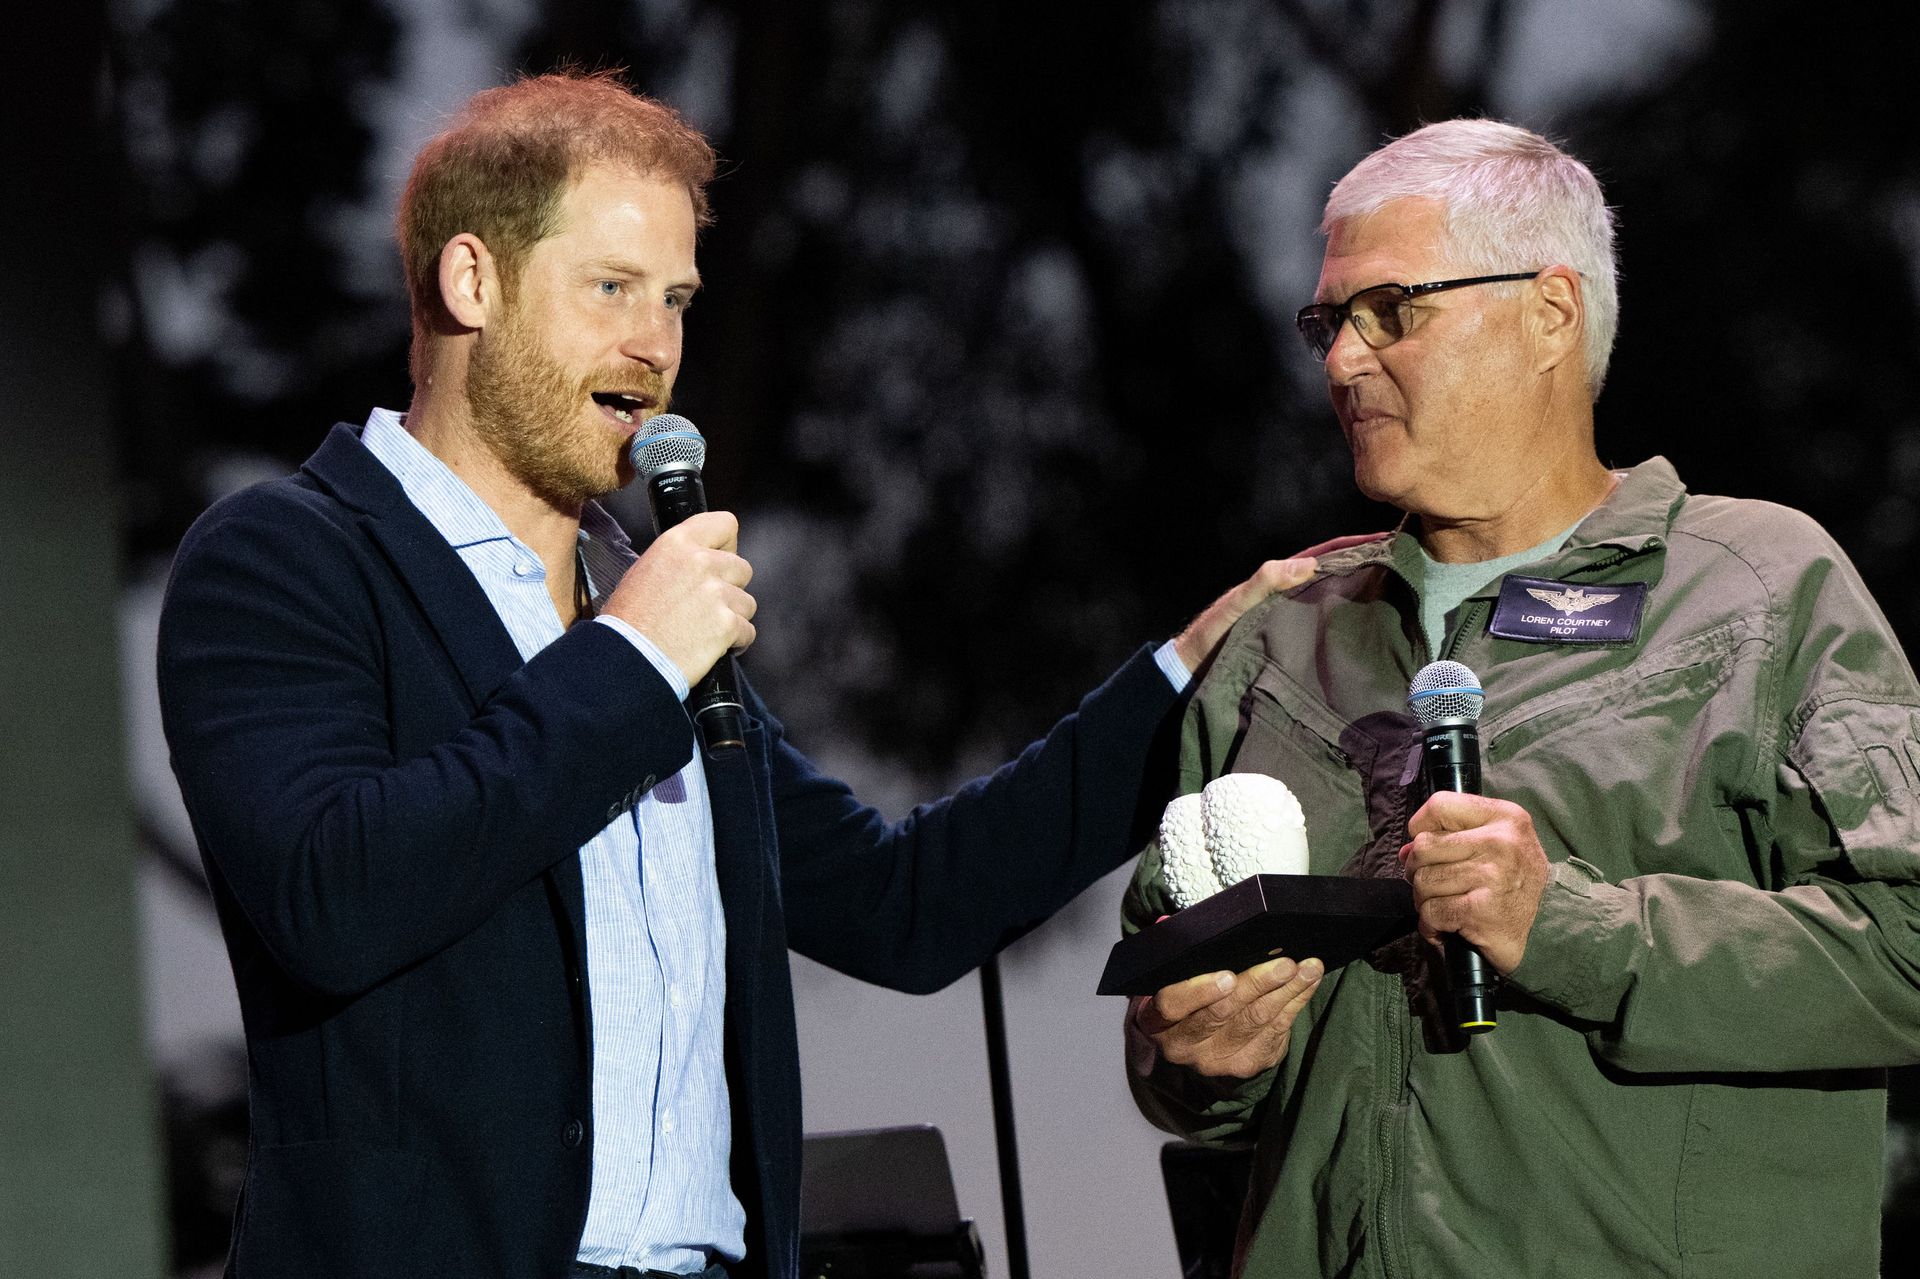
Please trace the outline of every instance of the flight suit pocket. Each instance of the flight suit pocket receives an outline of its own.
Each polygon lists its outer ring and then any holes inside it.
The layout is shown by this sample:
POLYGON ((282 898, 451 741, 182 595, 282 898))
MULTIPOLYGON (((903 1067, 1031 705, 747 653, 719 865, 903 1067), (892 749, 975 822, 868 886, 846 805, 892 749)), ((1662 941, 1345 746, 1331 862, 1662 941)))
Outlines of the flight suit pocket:
POLYGON ((1266 773, 1284 782, 1299 798, 1307 823, 1311 873, 1399 878, 1398 848, 1405 842, 1413 769, 1414 722, 1402 714, 1377 714, 1352 722, 1333 712, 1277 666, 1268 665, 1256 676, 1245 698, 1242 736, 1229 762, 1229 771, 1266 773))
POLYGON ((1738 670, 1741 647, 1723 630, 1648 654, 1630 665, 1573 683, 1530 690, 1527 675, 1544 685, 1551 671, 1498 671, 1488 690, 1488 706, 1502 708, 1481 723, 1485 791, 1526 808, 1551 859, 1558 861, 1578 853, 1611 882, 1655 871, 1707 878, 1753 879, 1760 875, 1741 815, 1755 803, 1757 730, 1752 699, 1724 693, 1738 670))

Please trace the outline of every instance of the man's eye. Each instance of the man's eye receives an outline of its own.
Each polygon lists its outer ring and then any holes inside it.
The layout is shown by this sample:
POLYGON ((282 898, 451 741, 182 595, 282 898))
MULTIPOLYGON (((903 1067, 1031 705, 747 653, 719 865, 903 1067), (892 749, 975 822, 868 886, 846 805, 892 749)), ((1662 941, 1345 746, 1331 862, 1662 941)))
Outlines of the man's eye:
POLYGON ((616 297, 622 292, 623 286, 618 280, 600 280, 595 282, 595 288, 600 295, 606 297, 616 297))
POLYGON ((665 300, 668 309, 683 311, 692 305, 692 300, 690 296, 678 294, 667 294, 665 300))

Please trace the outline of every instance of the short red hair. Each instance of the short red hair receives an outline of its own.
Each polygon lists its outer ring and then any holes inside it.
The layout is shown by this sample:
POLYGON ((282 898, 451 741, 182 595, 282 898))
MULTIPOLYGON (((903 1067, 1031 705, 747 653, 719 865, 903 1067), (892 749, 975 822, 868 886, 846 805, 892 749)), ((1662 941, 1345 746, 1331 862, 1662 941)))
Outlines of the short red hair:
POLYGON ((411 303, 413 338, 410 364, 416 384, 424 375, 425 340, 449 321, 439 293, 437 262, 446 243, 460 233, 472 233, 487 245, 510 292, 531 247, 557 231, 563 196, 590 166, 611 163, 687 186, 698 227, 712 222, 705 186, 714 176, 717 156, 706 139, 669 106, 632 91, 615 72, 579 73, 570 71, 531 77, 473 95, 450 126, 420 149, 398 207, 396 230, 411 303))

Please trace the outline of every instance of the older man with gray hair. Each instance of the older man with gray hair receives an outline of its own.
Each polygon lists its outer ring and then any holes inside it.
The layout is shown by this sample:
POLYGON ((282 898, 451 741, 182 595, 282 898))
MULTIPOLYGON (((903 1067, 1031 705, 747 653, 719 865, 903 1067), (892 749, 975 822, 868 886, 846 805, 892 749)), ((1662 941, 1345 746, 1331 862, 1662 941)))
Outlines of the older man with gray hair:
MULTIPOLYGON (((1430 125, 1367 156, 1331 193, 1320 284, 1297 324, 1324 368, 1361 490, 1408 513, 1393 536, 1322 557, 1314 579, 1244 616, 1196 692, 1184 723, 1182 790, 1234 771, 1278 776, 1303 801, 1314 873, 1409 880, 1420 932, 1339 969, 1288 957, 1171 986, 1129 1009, 1130 1074, 1140 1106, 1159 1124, 1196 1140, 1258 1149, 1237 1264, 1242 1276, 1863 1276, 1877 1273, 1886 1067, 1920 1059, 1920 688, 1888 625, 1839 547, 1806 516, 1762 502, 1690 494, 1664 459, 1611 471, 1595 451, 1594 412, 1616 326, 1612 219, 1586 166, 1527 130, 1480 119, 1430 125), (1419 787, 1418 727, 1403 711, 1411 676, 1434 658, 1465 662, 1484 687, 1485 796, 1419 787), (1438 942, 1470 943, 1500 979, 1496 1032, 1467 1039, 1449 1017, 1438 942)), ((1155 847, 1148 847, 1124 906, 1130 932, 1173 909, 1155 847)))

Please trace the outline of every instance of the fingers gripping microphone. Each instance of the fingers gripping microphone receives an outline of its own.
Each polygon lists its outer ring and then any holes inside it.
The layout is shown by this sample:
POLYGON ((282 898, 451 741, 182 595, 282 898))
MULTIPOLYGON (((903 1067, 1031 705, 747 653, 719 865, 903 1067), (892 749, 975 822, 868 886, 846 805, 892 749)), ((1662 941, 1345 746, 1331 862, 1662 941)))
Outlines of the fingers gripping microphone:
MULTIPOLYGON (((1427 664, 1415 675, 1409 690, 1408 705, 1423 729, 1421 771, 1429 794, 1442 790, 1476 795, 1481 793, 1481 771, 1477 725, 1485 698, 1474 671, 1459 662, 1440 661, 1427 664)), ((1467 1034, 1482 1034, 1497 1028, 1494 1000, 1499 977, 1478 951, 1459 935, 1449 933, 1443 939, 1458 1027, 1467 1034)))
MULTIPOLYGON (((708 509, 700 476, 706 453, 705 439, 689 420, 676 414, 661 414, 651 418, 629 444, 629 455, 636 472, 646 480, 656 535, 708 509)), ((744 711, 740 701, 738 672, 732 654, 724 654, 691 689, 687 702, 707 753, 744 747, 744 711)))

